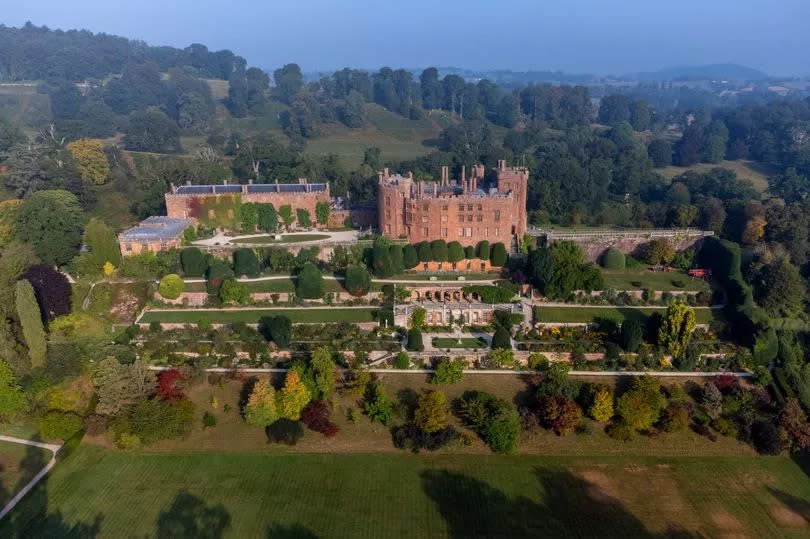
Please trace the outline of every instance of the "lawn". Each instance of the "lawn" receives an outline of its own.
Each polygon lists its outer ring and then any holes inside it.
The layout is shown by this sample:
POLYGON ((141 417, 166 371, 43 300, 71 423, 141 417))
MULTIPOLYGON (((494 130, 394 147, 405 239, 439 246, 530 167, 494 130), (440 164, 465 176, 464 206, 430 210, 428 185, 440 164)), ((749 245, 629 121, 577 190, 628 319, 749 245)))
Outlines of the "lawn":
POLYGON ((521 457, 470 455, 279 454, 272 449, 254 453, 224 454, 198 452, 161 454, 110 452, 95 446, 83 446, 65 460, 0 525, 0 536, 61 537, 97 526, 99 537, 266 537, 329 538, 428 537, 444 538, 569 536, 574 537, 650 537, 654 535, 704 536, 807 537, 810 483, 800 464, 787 458, 521 457))
POLYGON ((165 323, 196 323, 203 320, 213 323, 233 323, 237 322, 252 323, 258 323, 260 318, 266 316, 283 315, 289 317, 293 323, 323 323, 352 322, 373 322, 377 308, 342 309, 338 307, 330 308, 268 309, 233 310, 214 310, 198 309, 186 311, 153 310, 146 312, 139 322, 147 324, 155 321, 165 323))
POLYGON ((672 166, 656 170, 666 178, 672 178, 689 170, 694 170, 700 172, 706 172, 714 168, 720 167, 734 171, 739 178, 750 180, 757 191, 764 193, 768 188, 768 176, 776 173, 777 171, 765 164, 747 160, 730 161, 726 160, 719 164, 710 164, 702 163, 689 167, 672 166))
POLYGON ((51 453, 47 450, 4 441, 0 441, 0 507, 6 503, 26 484, 34 477, 51 457, 51 453))
POLYGON ((682 272, 656 272, 645 269, 627 269, 622 271, 601 269, 605 288, 611 288, 615 290, 628 290, 647 289, 658 291, 686 290, 691 291, 709 291, 709 286, 706 281, 694 278, 682 272), (674 285, 672 281, 680 281, 686 286, 680 287, 674 285), (640 285, 633 283, 641 283, 640 285))
POLYGON ((232 240, 233 243, 258 244, 265 244, 296 243, 329 239, 330 235, 320 234, 283 234, 279 240, 276 240, 273 235, 266 235, 232 240))
MULTIPOLYGON (((292 277, 282 279, 274 279, 259 281, 250 281, 244 282, 247 286, 250 292, 263 293, 291 293, 295 292, 295 281, 292 277)), ((324 278, 324 287, 325 293, 331 293, 346 292, 341 281, 324 278)), ((185 292, 207 292, 206 283, 202 282, 187 282, 185 285, 185 292)))
MULTIPOLYGON (((594 307, 571 307, 553 306, 549 307, 535 306, 534 311, 536 322, 579 323, 593 322, 599 319, 608 319, 619 323, 625 320, 633 319, 642 321, 655 312, 664 313, 667 308, 660 308, 594 307)), ((707 324, 721 317, 721 311, 703 308, 695 309, 697 324, 707 324)))
POLYGON ((433 337, 432 342, 434 347, 442 349, 475 349, 488 348, 488 345, 485 339, 469 337, 459 339, 442 337, 433 337))

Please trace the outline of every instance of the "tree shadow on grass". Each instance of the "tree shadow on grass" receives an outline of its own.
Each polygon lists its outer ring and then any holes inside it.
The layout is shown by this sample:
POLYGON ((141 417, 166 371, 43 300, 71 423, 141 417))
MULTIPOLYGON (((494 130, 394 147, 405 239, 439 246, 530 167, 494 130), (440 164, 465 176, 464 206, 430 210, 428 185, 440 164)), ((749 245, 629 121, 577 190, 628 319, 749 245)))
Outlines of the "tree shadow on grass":
MULTIPOLYGON (((9 538, 48 537, 71 538, 89 538, 99 535, 103 515, 97 514, 92 523, 78 522, 72 524, 67 522, 60 511, 49 511, 48 504, 47 483, 53 470, 46 475, 40 481, 0 523, 0 537, 9 538)), ((12 494, 20 491, 50 460, 50 453, 34 446, 28 446, 24 457, 21 462, 23 476, 13 490, 12 494)))
POLYGON ((283 526, 279 524, 275 524, 267 529, 266 535, 267 539, 318 539, 318 536, 301 525, 297 524, 290 526, 283 526))
POLYGON ((159 514, 156 525, 156 537, 217 539, 222 537, 224 532, 230 525, 231 517, 222 504, 209 506, 201 499, 184 489, 174 499, 171 506, 159 514))
MULTIPOLYGON (((421 474, 423 490, 434 502, 447 523, 450 538, 465 539, 476 537, 502 537, 506 538, 575 536, 584 537, 656 537, 616 499, 597 486, 566 471, 539 469, 535 472, 545 497, 542 504, 525 497, 510 498, 503 492, 477 479, 445 470, 428 470, 421 474)), ((676 529, 666 531, 665 537, 684 537, 690 535, 676 529)))

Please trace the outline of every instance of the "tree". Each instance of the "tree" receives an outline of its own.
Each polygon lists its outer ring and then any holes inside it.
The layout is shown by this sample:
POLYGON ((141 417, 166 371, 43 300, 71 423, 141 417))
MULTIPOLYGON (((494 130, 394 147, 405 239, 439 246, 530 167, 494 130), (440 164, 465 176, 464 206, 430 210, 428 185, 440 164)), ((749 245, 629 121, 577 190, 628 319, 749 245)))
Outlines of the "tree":
POLYGON ((609 247, 602 256, 602 265, 605 269, 612 270, 625 270, 625 254, 613 247, 609 247))
POLYGON ((233 256, 234 264, 234 274, 237 276, 244 276, 255 277, 259 275, 261 269, 259 260, 254 250, 249 248, 240 248, 235 251, 233 256))
POLYGON ((675 250, 667 239, 654 239, 647 244, 645 248, 645 259, 648 264, 656 265, 667 264, 671 261, 675 254, 675 250))
POLYGON ((286 375, 285 382, 280 394, 279 406, 280 416, 287 419, 295 421, 299 420, 301 412, 310 400, 311 397, 306 387, 301 380, 298 372, 291 370, 286 375))
POLYGON ((631 389, 621 396, 617 402, 616 411, 626 425, 632 429, 638 431, 648 430, 657 422, 664 404, 664 399, 660 392, 660 386, 657 380, 648 375, 635 378, 631 389))
POLYGON ((689 414, 685 403, 675 402, 670 404, 662 411, 660 421, 662 429, 666 432, 673 432, 685 430, 689 424, 689 414))
POLYGON ((37 302, 33 288, 29 282, 23 279, 17 282, 15 288, 15 301, 16 309, 25 342, 28 348, 30 361, 33 367, 38 367, 44 364, 47 351, 47 342, 39 306, 37 302))
POLYGON ((176 299, 183 293, 185 282, 176 274, 168 274, 162 278, 159 284, 159 291, 160 295, 167 299, 176 299))
POLYGON ((84 230, 84 243, 89 249, 88 257, 91 264, 95 269, 100 271, 107 262, 116 267, 120 266, 121 260, 121 256, 116 235, 104 222, 96 218, 91 218, 84 230))
POLYGON ((433 260, 433 255, 430 243, 426 242, 419 243, 417 248, 418 256, 420 262, 428 262, 433 260))
MULTIPOLYGON (((804 411, 796 398, 790 397, 786 401, 779 415, 779 425, 788 435, 793 451, 803 451, 810 448, 810 424, 804 411)), ((2 380, 2 375, 0 375, 0 380, 2 380)), ((2 402, 2 397, 0 397, 0 402, 2 402)), ((2 389, 0 389, 0 394, 2 393, 2 389)))
POLYGON ((415 247, 410 244, 406 244, 403 249, 403 265, 405 269, 411 269, 415 267, 419 264, 419 256, 417 251, 415 247))
POLYGON ((613 394, 608 386, 600 385, 593 393, 592 401, 589 410, 589 415, 595 420, 601 422, 609 421, 614 416, 614 398, 613 394))
POLYGON ((720 416, 722 412, 723 396, 716 384, 708 380, 704 385, 701 397, 701 403, 706 413, 710 418, 715 419, 720 416))
POLYGON ((267 340, 274 342, 280 348, 288 348, 291 342, 292 328, 292 324, 290 319, 282 314, 277 316, 261 317, 259 321, 259 330, 267 340))
POLYGON ((245 304, 250 302, 251 296, 250 290, 246 284, 240 282, 232 278, 230 278, 223 281, 219 290, 219 294, 220 300, 224 303, 230 303, 245 304))
POLYGON ((26 198, 20 206, 15 231, 16 237, 22 242, 31 244, 38 257, 43 263, 51 265, 60 265, 68 263, 78 252, 82 240, 83 212, 78 200, 72 193, 60 190, 37 191, 26 198))
POLYGON ((792 317, 801 312, 806 292, 805 285, 798 268, 785 257, 781 257, 763 267, 759 272, 758 278, 754 283, 755 300, 770 315, 776 317, 792 317))
POLYGON ((26 400, 22 389, 17 382, 13 372, 5 360, 0 359, 0 421, 6 422, 24 409, 26 404, 26 400))
POLYGON ((677 299, 671 302, 664 316, 658 331, 658 344, 664 348, 671 355, 676 358, 681 358, 685 353, 696 325, 696 318, 694 309, 688 306, 681 299, 677 299))
POLYGON ((278 213, 287 230, 288 230, 295 221, 295 218, 293 214, 291 205, 287 204, 279 207, 278 213))
POLYGON ((462 357, 453 359, 447 358, 442 358, 436 365, 434 374, 430 381, 434 384, 454 384, 460 382, 464 376, 464 370, 467 366, 467 361, 462 357))
POLYGON ((431 250, 432 256, 432 260, 438 262, 444 262, 448 260, 448 249, 447 244, 444 240, 438 239, 440 240, 435 240, 430 243, 431 250))
POLYGON ((334 437, 339 431, 339 427, 330 420, 330 408, 328 404, 321 400, 316 401, 311 401, 303 410, 301 416, 301 421, 311 430, 322 433, 325 437, 334 437))
POLYGON ((351 295, 358 297, 365 296, 369 291, 371 284, 371 277, 365 267, 356 265, 351 265, 346 268, 345 281, 346 288, 351 295))
POLYGON ((490 258, 490 246, 488 240, 483 240, 478 243, 476 251, 478 259, 487 260, 490 258))
POLYGON ((304 208, 296 208, 296 219, 299 226, 306 228, 308 228, 312 226, 311 218, 308 210, 304 208))
POLYGON ((664 168, 672 165, 672 146, 670 142, 664 139, 655 139, 649 143, 647 149, 648 155, 655 168, 664 168))
POLYGON ((505 247, 503 243, 498 242, 492 245, 490 257, 490 261, 493 266, 500 267, 504 266, 506 263, 508 258, 508 254, 505 247))
POLYGON ((506 328, 499 326, 496 330, 493 336, 491 345, 493 349, 506 349, 511 350, 512 348, 511 335, 510 331, 506 328))
POLYGON ((14 238, 14 228, 20 204, 23 202, 19 199, 10 199, 8 200, 0 201, 0 250, 14 238))
POLYGON ((129 150, 162 153, 180 153, 182 149, 179 136, 179 130, 176 124, 161 111, 155 108, 150 108, 146 110, 133 112, 129 118, 129 126, 123 141, 125 146, 129 150))
POLYGON ((410 351, 417 351, 419 352, 424 351, 424 346, 423 342, 422 333, 420 329, 416 327, 412 327, 408 332, 408 335, 406 348, 410 351))
POLYGON ((101 141, 97 139, 91 139, 83 138, 70 142, 66 147, 73 158, 77 169, 82 179, 99 185, 105 183, 110 170, 109 164, 101 141))
POLYGON ((325 227, 328 223, 331 211, 331 206, 329 202, 320 201, 316 203, 315 213, 317 222, 325 227))
POLYGON ((50 266, 44 265, 36 265, 28 268, 23 277, 32 285, 43 318, 43 322, 47 323, 59 316, 70 314, 72 306, 72 291, 69 281, 64 274, 50 266))
POLYGON ((782 449, 782 441, 779 433, 775 425, 769 420, 759 420, 752 425, 751 432, 752 441, 755 448, 759 453, 767 455, 777 455, 781 453, 782 449))
POLYGON ((599 104, 598 119, 600 123, 612 126, 622 122, 627 122, 630 118, 630 98, 624 95, 616 94, 603 97, 599 104))
POLYGON ((315 349, 312 353, 311 364, 315 383, 315 387, 318 392, 317 396, 319 400, 328 400, 334 389, 335 383, 335 366, 331 351, 326 347, 322 346, 315 349))
POLYGON ((201 277, 205 275, 208 265, 206 258, 198 247, 186 247, 180 253, 180 260, 184 275, 187 277, 201 277))
POLYGON ((289 63, 278 69, 273 72, 273 76, 275 84, 274 92, 280 101, 288 104, 292 103, 293 99, 301 90, 303 86, 303 77, 299 66, 294 63, 289 63))
POLYGON ((365 101, 362 95, 355 90, 351 90, 345 99, 341 112, 341 120, 348 128, 362 128, 365 122, 365 101))
POLYGON ((321 273, 314 264, 307 262, 298 274, 297 279, 296 294, 300 297, 306 299, 319 299, 323 297, 324 293, 324 286, 323 277, 321 273))
POLYGON ((488 358, 489 362, 499 368, 510 368, 514 366, 515 362, 514 353, 511 348, 495 348, 489 353, 488 358))
POLYGON ((652 112, 651 108, 647 102, 643 100, 636 100, 631 103, 629 108, 630 116, 629 121, 635 131, 647 131, 650 127, 652 116, 652 112))
POLYGON ((273 233, 277 231, 278 227, 278 215, 273 204, 269 203, 258 204, 257 213, 257 221, 259 229, 265 232, 269 232, 273 233))
POLYGON ((98 398, 96 412, 103 415, 115 416, 123 410, 139 401, 147 398, 156 392, 156 378, 154 372, 149 370, 139 360, 130 365, 122 365, 116 358, 108 357, 101 361, 93 375, 93 380, 98 398))
POLYGON ((456 241, 448 243, 448 261, 454 264, 464 259, 465 255, 464 249, 460 243, 456 241))
POLYGON ((279 416, 276 405, 276 395, 274 389, 267 379, 259 379, 254 385, 243 411, 243 415, 246 423, 253 426, 260 427, 265 427, 275 422, 279 416))
POLYGON ((629 320, 629 319, 622 322, 620 333, 620 342, 622 347, 626 352, 631 353, 637 352, 641 343, 643 334, 643 329, 640 322, 636 320, 629 320))
POLYGON ((365 400, 364 409, 370 420, 378 422, 385 426, 389 426, 392 423, 394 414, 393 403, 389 397, 385 393, 382 384, 378 382, 372 385, 365 400))
POLYGON ((390 260, 391 268, 393 275, 401 274, 404 270, 404 263, 403 258, 404 256, 402 246, 398 244, 394 244, 389 247, 390 260))
POLYGON ((540 402, 539 411, 540 419, 547 428, 551 428, 557 435, 563 436, 572 432, 581 419, 582 415, 580 408, 573 400, 561 395, 555 395, 542 398, 540 402))
POLYGON ((169 369, 160 372, 157 376, 157 396, 162 399, 168 401, 177 401, 183 399, 185 396, 183 389, 184 378, 181 372, 176 369, 169 369))
POLYGON ((419 397, 417 406, 414 416, 414 423, 425 432, 430 433, 434 433, 446 427, 448 418, 449 408, 445 394, 440 391, 426 391, 419 397))

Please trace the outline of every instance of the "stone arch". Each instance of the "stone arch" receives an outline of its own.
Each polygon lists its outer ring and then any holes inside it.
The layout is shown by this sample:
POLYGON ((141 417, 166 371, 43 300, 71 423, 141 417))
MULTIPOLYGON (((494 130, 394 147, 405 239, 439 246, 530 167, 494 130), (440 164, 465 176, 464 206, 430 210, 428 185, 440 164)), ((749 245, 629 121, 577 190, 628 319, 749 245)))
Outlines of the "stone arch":
POLYGON ((454 300, 459 301, 462 299, 462 292, 459 290, 455 290, 452 294, 454 300))

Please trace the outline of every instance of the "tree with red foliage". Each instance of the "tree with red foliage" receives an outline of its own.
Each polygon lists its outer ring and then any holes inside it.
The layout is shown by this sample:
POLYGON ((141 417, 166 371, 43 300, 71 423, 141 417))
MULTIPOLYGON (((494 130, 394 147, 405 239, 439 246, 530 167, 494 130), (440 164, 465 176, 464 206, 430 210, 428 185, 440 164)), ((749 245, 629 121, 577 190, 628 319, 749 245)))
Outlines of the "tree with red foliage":
POLYGON ((184 398, 183 385, 184 378, 181 372, 176 369, 171 369, 162 371, 158 374, 158 395, 162 400, 169 401, 176 401, 184 398))
POLYGON ((561 436, 571 433, 580 421, 582 416, 581 410, 577 404, 569 398, 563 395, 554 395, 541 398, 539 410, 539 417, 545 426, 552 429, 555 433, 561 436))
POLYGON ((29 267, 23 277, 29 281, 34 290, 36 299, 40 307, 43 323, 50 321, 59 316, 69 314, 71 310, 71 288, 66 276, 51 266, 42 264, 29 267))
POLYGON ((330 409, 327 403, 323 401, 312 401, 301 411, 301 421, 311 430, 322 433, 325 437, 333 437, 338 433, 339 427, 330 420, 330 409))
POLYGON ((734 376, 730 374, 721 374, 714 377, 713 381, 716 387, 724 394, 736 393, 736 391, 739 386, 739 380, 734 376))

